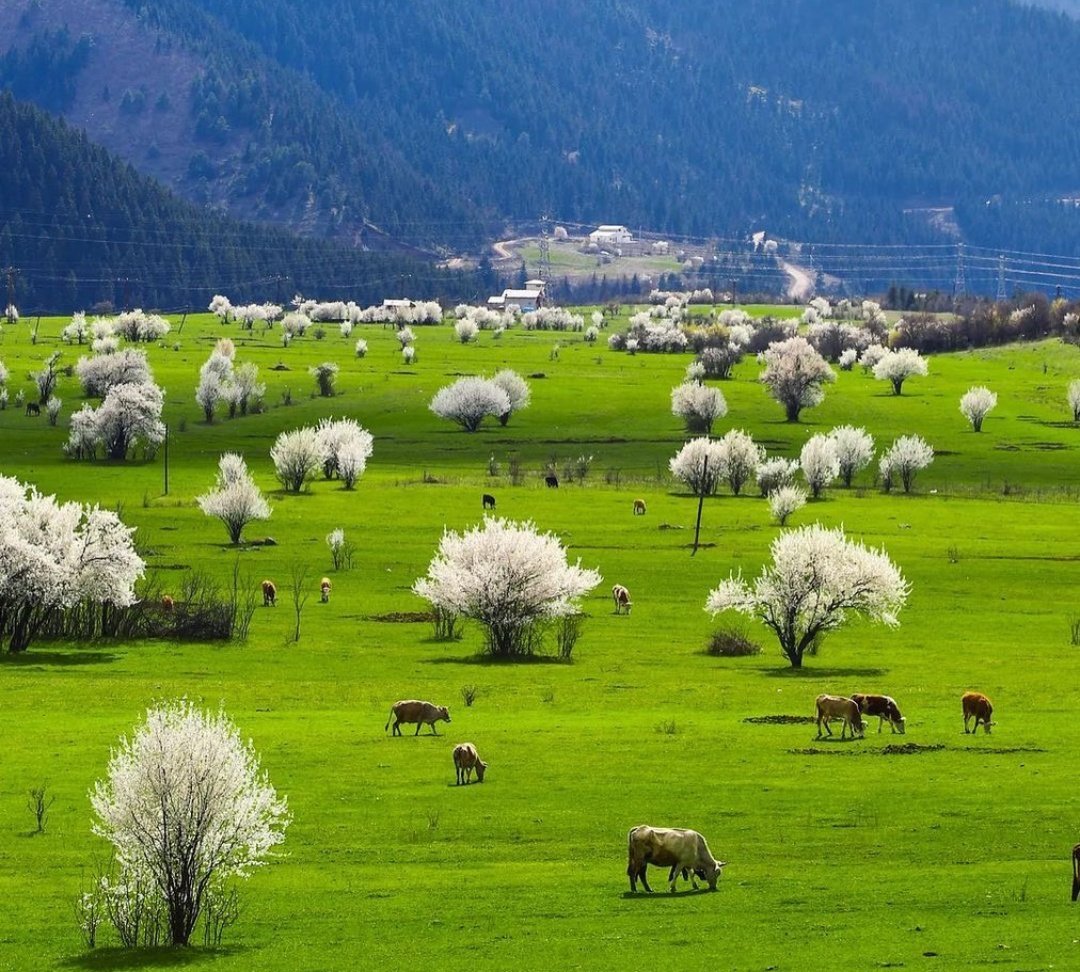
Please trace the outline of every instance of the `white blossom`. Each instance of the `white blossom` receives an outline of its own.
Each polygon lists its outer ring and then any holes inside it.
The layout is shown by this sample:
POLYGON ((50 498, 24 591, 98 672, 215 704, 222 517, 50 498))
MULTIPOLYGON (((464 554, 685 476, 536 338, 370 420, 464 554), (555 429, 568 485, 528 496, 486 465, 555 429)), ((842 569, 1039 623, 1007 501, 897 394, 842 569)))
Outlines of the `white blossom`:
POLYGON ((322 463, 322 451, 320 446, 318 433, 314 428, 305 428, 282 432, 277 438, 270 452, 277 477, 286 491, 299 493, 310 480, 314 478, 322 463))
POLYGON ((889 349, 882 345, 878 344, 871 344, 862 353, 859 357, 859 363, 865 372, 872 373, 880 360, 887 354, 889 349))
POLYGON ((402 355, 403 363, 407 365, 411 364, 414 362, 416 355, 416 350, 414 345, 408 345, 402 348, 402 355))
POLYGON ((415 339, 415 334, 411 328, 407 326, 397 331, 396 335, 400 345, 404 348, 414 343, 415 339))
POLYGON ((771 514, 780 526, 784 526, 791 515, 806 505, 808 495, 801 489, 794 486, 783 486, 770 493, 768 499, 771 514))
POLYGON ((851 614, 859 614, 871 621, 894 626, 909 594, 910 587, 886 553, 846 539, 843 529, 829 529, 817 524, 782 533, 771 545, 772 564, 765 566, 752 584, 733 574, 709 594, 705 610, 713 614, 731 610, 757 618, 777 635, 782 652, 794 667, 801 667, 805 651, 820 636, 841 626, 851 614))
POLYGON ((926 376, 928 372, 927 362, 915 349, 904 348, 897 350, 886 350, 873 367, 873 374, 876 379, 890 381, 895 395, 899 395, 906 379, 912 376, 926 376))
POLYGON ((68 344, 75 343, 81 345, 90 339, 90 326, 87 322, 85 312, 81 311, 74 314, 71 322, 61 331, 61 338, 68 344))
POLYGON ((796 336, 781 342, 774 342, 764 353, 766 368, 759 378, 775 399, 784 406, 788 421, 797 421, 802 410, 820 404, 824 397, 822 385, 835 380, 835 375, 818 352, 814 350, 804 338, 796 336))
POLYGON ((345 418, 337 420, 327 418, 321 420, 316 428, 321 465, 325 478, 330 479, 338 475, 346 489, 352 489, 366 467, 366 462, 373 452, 373 436, 353 419, 345 418))
POLYGON ((704 365, 699 361, 694 360, 687 365, 684 374, 684 382, 702 384, 706 376, 706 370, 704 365))
POLYGON ((124 737, 112 753, 105 779, 97 781, 91 793, 94 833, 111 843, 122 874, 129 877, 147 876, 155 886, 168 919, 170 944, 187 945, 208 895, 228 877, 246 877, 254 867, 265 863, 282 840, 290 820, 286 803, 271 786, 251 743, 243 740, 238 729, 223 712, 207 713, 184 700, 151 707, 131 737, 124 737))
POLYGON ((308 368, 309 372, 315 379, 319 393, 322 397, 333 397, 336 378, 340 368, 335 362, 327 361, 308 368))
POLYGON ((673 476, 684 484, 696 495, 713 495, 722 480, 722 462, 717 441, 702 437, 688 441, 669 462, 669 468, 673 476))
POLYGON ((505 426, 512 414, 525 409, 529 406, 531 398, 530 386, 522 376, 512 369, 505 369, 496 373, 491 380, 493 384, 505 392, 509 400, 510 406, 508 411, 499 415, 500 423, 505 426))
POLYGON ((226 527, 232 544, 240 543, 244 526, 251 521, 268 519, 271 514, 271 508, 250 475, 242 458, 236 454, 228 453, 220 458, 217 481, 213 490, 196 498, 199 506, 205 515, 219 518, 226 527))
POLYGON ((803 446, 800 456, 800 466, 814 498, 818 498, 826 487, 840 474, 840 465, 834 441, 829 435, 818 434, 811 437, 803 446))
POLYGON ((456 422, 469 432, 476 431, 486 416, 499 417, 511 411, 511 402, 507 391, 490 380, 477 377, 465 377, 439 390, 430 402, 429 409, 438 416, 456 422))
POLYGON ((1067 400, 1074 422, 1080 422, 1080 378, 1070 382, 1067 388, 1067 400))
POLYGON ((934 452, 931 446, 918 435, 899 437, 881 458, 879 466, 883 486, 887 491, 891 488, 896 477, 899 477, 905 493, 911 491, 917 472, 929 466, 933 462, 934 452))
POLYGON ((368 349, 368 344, 366 340, 360 337, 356 342, 355 349, 356 356, 361 358, 365 357, 368 349))
POLYGON ((215 295, 212 299, 208 307, 209 312, 217 316, 224 322, 228 321, 232 306, 228 298, 222 295, 215 295))
POLYGON ((685 422, 688 431, 710 433, 716 420, 727 414, 727 405, 723 394, 717 389, 695 382, 687 382, 673 388, 671 395, 671 412, 685 422))
POLYGON ((839 475, 845 486, 849 488, 855 475, 870 465, 874 455, 875 445, 873 438, 865 429, 848 426, 839 426, 828 434, 834 445, 839 466, 839 475))
POLYGON ((851 371, 859 356, 858 351, 854 348, 846 348, 840 355, 838 361, 840 368, 845 371, 851 371))
POLYGON ((769 496, 778 489, 791 486, 797 473, 801 469, 798 461, 776 457, 763 461, 758 467, 756 475, 757 484, 762 496, 769 496))
POLYGON ((963 395, 960 401, 960 409, 963 415, 967 418, 975 432, 980 432, 986 415, 997 405, 997 395, 984 386, 975 386, 963 395))
POLYGON ((87 406, 73 416, 69 431, 68 454, 75 458, 87 458, 94 454, 98 446, 102 447, 107 458, 122 461, 140 442, 151 451, 164 439, 165 429, 161 416, 165 394, 156 384, 144 382, 135 384, 125 383, 112 386, 106 394, 100 407, 94 410, 87 406))
POLYGON ((455 323, 454 327, 456 336, 460 343, 465 344, 475 340, 479 332, 479 326, 470 318, 463 318, 455 323))
POLYGON ((414 584, 413 591, 437 608, 456 616, 474 619, 486 627, 487 649, 492 655, 505 657, 532 653, 538 623, 577 612, 579 600, 601 582, 600 573, 568 562, 566 552, 556 535, 539 532, 531 522, 520 523, 486 517, 482 525, 461 533, 445 531, 426 575, 414 584))
POLYGON ((140 384, 153 382, 153 377, 145 350, 125 348, 108 354, 96 354, 91 357, 81 357, 76 364, 75 371, 85 394, 91 397, 104 398, 111 387, 120 384, 140 384))

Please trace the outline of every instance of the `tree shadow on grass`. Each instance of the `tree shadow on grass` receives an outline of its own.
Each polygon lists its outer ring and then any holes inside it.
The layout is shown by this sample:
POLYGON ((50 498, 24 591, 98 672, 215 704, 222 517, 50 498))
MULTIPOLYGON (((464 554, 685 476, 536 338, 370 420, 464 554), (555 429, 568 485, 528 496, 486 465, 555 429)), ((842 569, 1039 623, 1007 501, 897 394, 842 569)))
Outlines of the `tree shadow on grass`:
POLYGON ((564 666, 570 663, 557 656, 551 655, 537 655, 506 657, 502 657, 485 654, 475 654, 464 656, 440 656, 423 659, 423 663, 436 665, 449 664, 474 665, 489 667, 504 666, 511 667, 515 666, 550 665, 564 666))
POLYGON ((43 651, 31 649, 14 655, 6 652, 0 654, 0 668, 7 666, 18 668, 23 667, 33 668, 86 666, 100 664, 108 664, 116 661, 119 657, 112 652, 88 649, 81 649, 69 651, 43 651))
POLYGON ((799 669, 786 667, 760 670, 764 677, 794 680, 800 680, 850 678, 876 678, 883 677, 888 673, 888 669, 877 667, 806 667, 799 669))
POLYGON ((222 947, 213 948, 172 948, 168 947, 127 949, 118 947, 93 949, 68 959, 61 964, 66 968, 96 970, 151 968, 171 968, 191 966, 245 953, 248 949, 236 946, 222 947))

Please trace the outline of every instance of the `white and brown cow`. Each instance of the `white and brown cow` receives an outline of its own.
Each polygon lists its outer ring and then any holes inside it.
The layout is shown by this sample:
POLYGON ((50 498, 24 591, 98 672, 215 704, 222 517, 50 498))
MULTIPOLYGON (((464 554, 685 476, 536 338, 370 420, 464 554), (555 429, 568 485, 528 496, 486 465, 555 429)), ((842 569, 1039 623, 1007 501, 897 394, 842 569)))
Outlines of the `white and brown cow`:
POLYGON ((989 734, 994 723, 992 719, 993 707, 988 697, 981 693, 975 692, 967 692, 962 697, 962 707, 964 722, 964 732, 969 733, 968 725, 970 719, 974 718, 974 728, 970 731, 977 734, 981 722, 985 733, 989 734))
POLYGON ((276 586, 270 579, 262 581, 261 586, 264 602, 264 606, 276 606, 276 586))
POLYGON ((675 828, 656 828, 641 824, 628 832, 628 875, 632 892, 637 891, 636 882, 640 878, 646 892, 652 892, 646 877, 648 863, 671 868, 669 875, 669 890, 675 892, 679 872, 689 876, 694 888, 698 889, 697 878, 701 878, 713 892, 726 864, 713 857, 703 836, 694 830, 675 828))
POLYGON ((630 614, 632 603, 628 589, 624 586, 620 584, 615 584, 612 589, 612 595, 615 606, 615 612, 617 615, 621 613, 630 614))
POLYGON ((1073 874, 1072 897, 1072 901, 1075 902, 1080 898, 1080 843, 1074 846, 1072 853, 1073 874))
POLYGON ((454 747, 453 756, 457 779, 457 785, 468 784, 471 778, 471 774, 475 770, 478 783, 483 783, 486 769, 488 764, 479 758, 478 752, 472 743, 462 743, 454 747))
POLYGON ((332 588, 332 584, 329 578, 323 577, 320 582, 321 603, 327 603, 329 601, 332 588))
POLYGON ((885 695, 856 693, 851 695, 851 699, 857 704, 862 714, 868 717, 878 716, 879 720, 879 734, 882 730, 883 721, 888 720, 893 733, 906 734, 906 719, 901 713, 897 704, 893 698, 885 695))
POLYGON ((853 740, 856 736, 863 737, 865 730, 865 725, 862 720, 859 706, 850 698, 823 694, 817 697, 816 702, 818 738, 822 738, 822 726, 828 735, 833 735, 829 724, 832 719, 839 719, 843 720, 841 739, 844 739, 850 727, 853 740))
POLYGON ((417 727, 414 735, 418 735, 423 724, 429 724, 433 735, 438 735, 435 726, 435 722, 440 721, 451 722, 447 707, 435 705, 429 702, 416 700, 401 700, 394 704, 384 731, 394 722, 392 735, 402 735, 400 727, 404 723, 415 723, 417 727))

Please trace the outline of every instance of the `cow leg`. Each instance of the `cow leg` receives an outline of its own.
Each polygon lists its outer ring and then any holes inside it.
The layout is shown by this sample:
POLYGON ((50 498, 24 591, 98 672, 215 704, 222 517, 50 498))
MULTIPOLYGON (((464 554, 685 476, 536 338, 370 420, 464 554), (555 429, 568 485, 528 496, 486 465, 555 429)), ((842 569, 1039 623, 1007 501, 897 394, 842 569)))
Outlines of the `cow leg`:
POLYGON ((1075 902, 1080 898, 1080 875, 1074 877, 1072 891, 1072 901, 1075 902))
POLYGON ((423 723, 421 722, 417 722, 416 731, 413 736, 417 736, 423 723))
POLYGON ((393 726, 392 732, 392 736, 401 736, 400 726, 400 722, 396 721, 393 726))
MULTIPOLYGON (((883 723, 883 717, 879 717, 879 735, 882 731, 883 723)), ((895 732, 895 729, 892 730, 895 732)))
POLYGON ((642 883, 643 887, 647 893, 653 893, 652 889, 647 880, 647 863, 643 862, 640 867, 638 874, 642 883))

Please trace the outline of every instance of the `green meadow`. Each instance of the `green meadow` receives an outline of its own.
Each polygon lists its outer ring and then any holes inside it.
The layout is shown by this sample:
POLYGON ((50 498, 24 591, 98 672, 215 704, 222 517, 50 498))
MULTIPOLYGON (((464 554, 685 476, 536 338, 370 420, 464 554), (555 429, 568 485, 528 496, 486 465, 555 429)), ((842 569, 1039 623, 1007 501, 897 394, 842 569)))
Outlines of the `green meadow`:
POLYGON ((791 425, 756 380, 760 367, 751 356, 721 385, 730 411, 713 432, 743 427, 772 454, 794 457, 809 436, 846 422, 867 427, 882 450, 901 434, 920 433, 938 452, 911 495, 881 493, 868 470, 851 489, 835 488, 791 517, 791 527, 819 521, 888 551, 913 587, 896 630, 856 622, 830 635, 801 672, 791 671, 766 630, 742 621, 761 655, 718 659, 703 650, 720 620, 702 610, 709 590, 732 571, 757 574, 778 531, 756 490, 705 502, 701 550, 690 556, 696 501, 671 482, 666 465, 686 436, 669 400, 691 356, 616 353, 571 334, 509 332, 460 346, 449 326, 416 327, 417 362, 404 365, 393 330, 364 325, 343 339, 334 325, 282 347, 278 330, 245 332, 200 314, 148 350, 156 379, 167 391, 169 490, 164 492, 164 451, 150 461, 75 463, 62 454, 68 416, 82 404, 77 379, 61 378, 63 412, 56 428, 14 406, 31 370, 58 346, 65 366, 89 350, 60 343, 61 319, 5 326, 0 349, 12 402, 0 415, 0 470, 52 493, 120 509, 165 591, 190 569, 278 582, 278 607, 257 609, 247 643, 35 643, 24 656, 0 658, 0 969, 120 969, 186 966, 231 970, 462 969, 1080 969, 1080 905, 1069 904, 1071 847, 1080 839, 1077 758, 1080 747, 1080 647, 1072 643, 1080 614, 1080 435, 1064 402, 1067 383, 1080 375, 1080 352, 1057 341, 931 357, 929 377, 909 379, 901 396, 860 371, 839 372, 822 405, 791 425), (105 770, 112 747, 156 700, 184 696, 227 711, 253 743, 293 815, 281 858, 244 883, 242 913, 221 948, 123 952, 106 932, 92 953, 81 943, 72 904, 107 848, 91 834, 88 791, 105 770), (437 642, 410 585, 424 573, 443 531, 479 523, 482 492, 496 496, 498 515, 535 521, 605 579, 589 599, 573 663, 487 664, 480 631, 469 625, 457 642, 437 642), (319 479, 299 497, 279 492, 268 453, 276 434, 331 415, 356 417, 375 437, 374 454, 354 493, 319 479), (652 868, 653 896, 628 893, 626 831, 639 823, 697 828, 727 866, 717 892, 666 891, 664 875, 652 868), (457 376, 506 368, 531 376, 532 407, 470 435, 427 411, 431 394, 457 376), (224 450, 241 451, 274 508, 271 520, 247 527, 246 538, 274 537, 277 546, 229 547, 224 527, 196 507, 224 450), (236 340, 236 363, 255 362, 268 386, 265 413, 206 424, 193 398, 199 368, 220 336, 236 340), (818 693, 893 694, 908 718, 904 738, 871 727, 861 742, 815 741, 815 726, 760 717, 812 715, 818 693), (439 737, 384 733, 391 703, 407 697, 449 705, 439 737), (991 735, 964 735, 959 696, 970 688, 992 697, 997 723, 991 735), (485 784, 456 788, 450 750, 459 741, 472 741, 490 765, 485 784), (957 406, 973 384, 988 384, 1000 401, 976 435, 957 406), (352 570, 333 573, 325 536, 339 526, 357 546, 352 570), (45 782, 55 798, 46 832, 35 836, 26 791, 45 782), (316 399, 308 366, 328 359, 341 364, 336 397, 316 399), (591 455, 588 478, 546 490, 543 472, 591 455), (309 568, 297 644, 288 579, 294 564, 309 568), (631 589, 633 614, 613 615, 611 584, 631 589), (333 579, 331 602, 319 604, 318 579, 333 579), (462 687, 477 686, 474 705, 463 704, 462 687), (524 473, 519 486, 508 478, 512 459, 524 473), (352 350, 361 335, 370 346, 362 360, 352 350))

